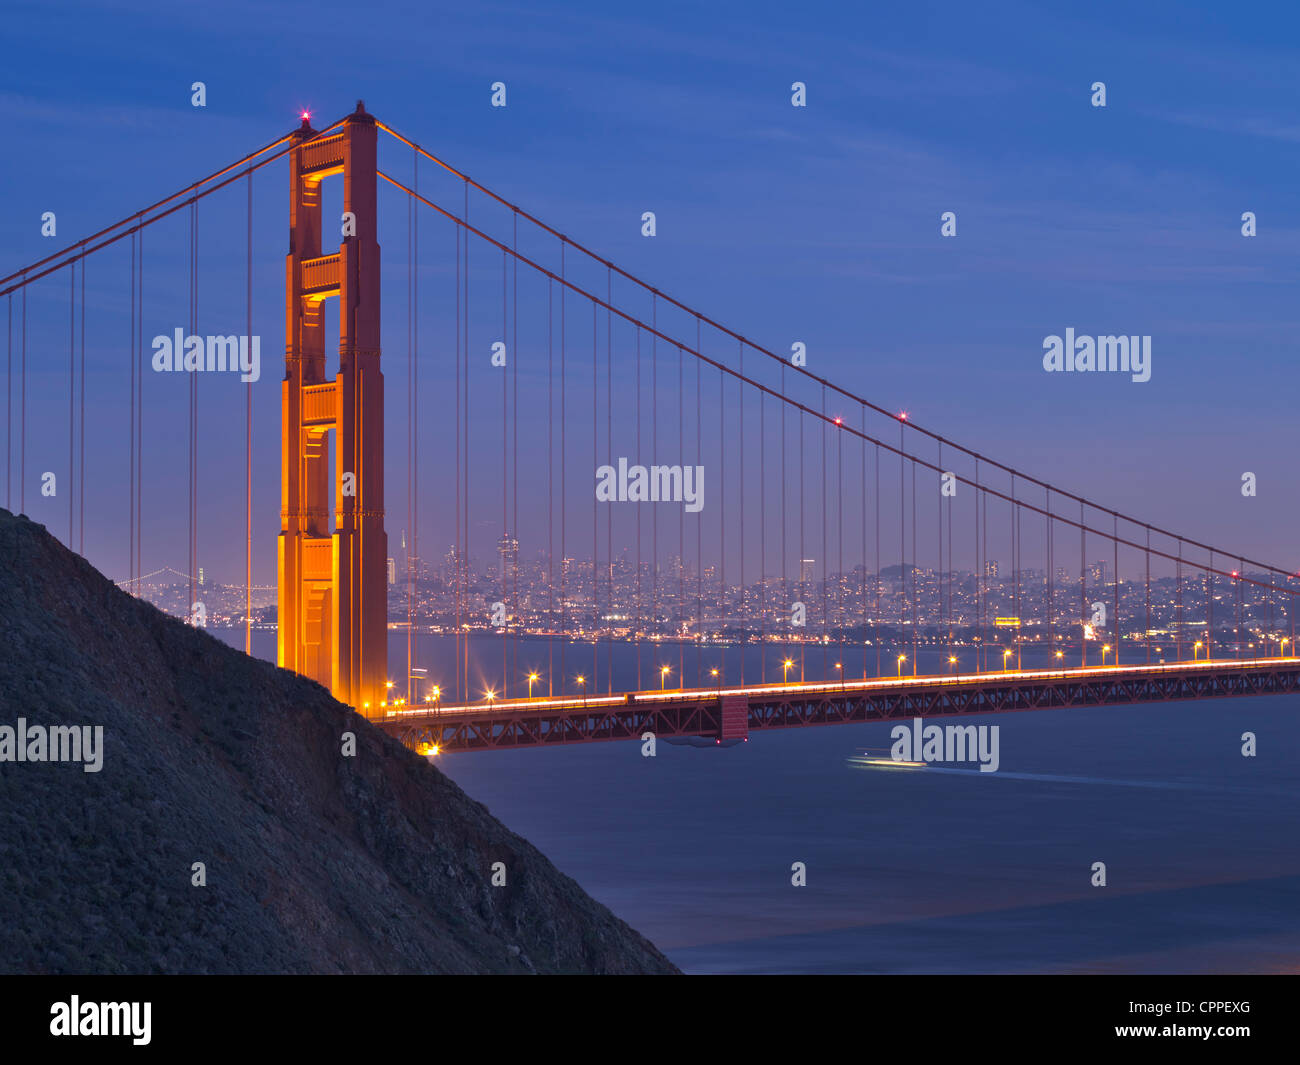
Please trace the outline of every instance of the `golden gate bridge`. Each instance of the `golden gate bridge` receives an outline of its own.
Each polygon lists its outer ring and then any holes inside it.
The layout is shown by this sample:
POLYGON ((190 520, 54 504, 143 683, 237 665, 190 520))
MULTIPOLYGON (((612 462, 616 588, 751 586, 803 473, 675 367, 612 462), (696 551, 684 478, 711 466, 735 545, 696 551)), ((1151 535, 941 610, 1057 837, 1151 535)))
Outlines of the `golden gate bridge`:
MULTIPOLYGON (((159 551, 158 515, 175 507, 145 470, 160 462, 156 406, 146 403, 145 380, 185 379, 188 558, 180 562, 194 603, 201 541, 239 539, 245 550, 245 650, 251 653, 254 556, 254 364, 254 178, 276 163, 288 170, 290 239, 285 262, 276 657, 421 752, 676 736, 737 743, 756 730, 870 720, 1289 693, 1300 683, 1293 610, 1298 575, 1118 512, 957 443, 812 372, 804 360, 759 344, 635 276, 375 119, 359 106, 319 131, 305 113, 298 129, 78 242, 0 279, 8 313, 5 502, 59 530, 66 498, 66 544, 108 568, 126 556, 126 587, 139 595, 145 542, 159 551), (386 455, 379 190, 407 205, 405 466, 386 455), (221 335, 200 331, 200 218, 222 195, 245 202, 244 306, 220 297, 221 335), (456 661, 441 679, 421 666, 417 571, 422 521, 452 544, 445 588, 456 661), (124 296, 91 330, 130 389, 122 411, 92 395, 89 456, 86 396, 87 268, 102 261, 115 280, 128 265, 124 296), (146 234, 187 220, 188 293, 146 303, 146 234), (406 620, 390 619, 386 484, 405 477, 406 620), (227 473, 239 429, 224 393, 215 447, 203 426, 218 389, 243 388, 242 516, 227 473), (67 333, 28 333, 28 293, 49 297, 67 298, 67 333), (499 528, 500 571, 486 592, 471 560, 485 522, 499 528), (406 695, 390 680, 389 637, 394 620, 406 631, 406 695), (543 588, 520 585, 519 543, 527 536, 539 553, 543 588), (635 690, 618 683, 614 647, 635 646, 635 690), (545 675, 519 652, 523 639, 541 633, 548 642, 545 675), (92 552, 86 552, 86 485, 118 487, 92 506, 92 552), (435 373, 435 418, 420 399, 420 369, 435 373), (420 243, 438 248, 439 266, 422 277, 420 243), (821 651, 821 677, 806 679, 807 651, 821 651), (618 472, 618 491, 601 493, 602 470, 618 472), (224 491, 211 489, 213 458, 223 463, 224 491), (629 491, 629 462, 652 482, 629 491), (650 649, 652 685, 643 684, 643 646, 650 649), (53 426, 66 415, 66 451, 53 426)), ((217 241, 237 232, 218 215, 217 241)))

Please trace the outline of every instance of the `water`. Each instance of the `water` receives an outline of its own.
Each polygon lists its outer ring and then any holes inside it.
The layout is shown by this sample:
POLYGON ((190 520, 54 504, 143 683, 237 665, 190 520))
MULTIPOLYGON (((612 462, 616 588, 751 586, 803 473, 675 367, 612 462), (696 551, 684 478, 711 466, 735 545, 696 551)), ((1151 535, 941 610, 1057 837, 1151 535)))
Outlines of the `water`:
POLYGON ((1300 964, 1300 804, 1296 802, 1300 741, 1300 699, 1279 697, 1047 711, 964 719, 1001 726, 1001 771, 859 768, 849 760, 864 749, 888 749, 890 723, 873 723, 758 733, 729 750, 659 744, 656 758, 643 758, 637 743, 604 743, 543 749, 443 754, 437 762, 458 784, 689 972, 1149 972, 1296 971, 1300 964), (1256 758, 1240 754, 1245 730, 1259 737, 1256 758), (806 863, 807 887, 791 886, 791 864, 806 863), (1106 862, 1107 887, 1089 885, 1096 861, 1106 862))

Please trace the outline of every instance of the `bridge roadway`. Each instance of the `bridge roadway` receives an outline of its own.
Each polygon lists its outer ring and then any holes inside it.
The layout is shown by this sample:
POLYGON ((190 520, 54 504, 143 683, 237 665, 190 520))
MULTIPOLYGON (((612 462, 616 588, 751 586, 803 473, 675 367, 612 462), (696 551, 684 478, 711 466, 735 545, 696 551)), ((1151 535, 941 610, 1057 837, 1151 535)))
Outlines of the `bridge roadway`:
POLYGON ((692 737, 720 744, 747 740, 750 731, 917 717, 932 717, 1294 693, 1300 690, 1300 656, 1044 670, 1020 670, 810 683, 779 683, 741 687, 727 686, 605 695, 523 698, 456 705, 389 708, 375 724, 421 754, 585 742, 640 739, 647 731, 659 738, 692 737))

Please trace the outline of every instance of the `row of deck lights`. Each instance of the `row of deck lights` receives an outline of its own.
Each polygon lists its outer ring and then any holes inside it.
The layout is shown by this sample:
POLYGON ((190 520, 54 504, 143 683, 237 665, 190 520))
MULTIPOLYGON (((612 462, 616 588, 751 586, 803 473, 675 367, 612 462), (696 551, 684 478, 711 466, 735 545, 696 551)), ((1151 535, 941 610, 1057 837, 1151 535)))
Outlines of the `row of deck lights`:
MULTIPOLYGON (((434 686, 423 702, 441 705, 441 687, 434 686)), ((540 679, 540 674, 534 671, 527 674, 528 688, 528 698, 533 699, 533 687, 540 679)), ((791 658, 782 661, 783 683, 788 683, 789 671, 796 665, 791 658)), ((660 666, 661 691, 666 691, 666 681, 671 672, 671 666, 660 666)), ((586 679, 584 675, 576 675, 574 679, 581 691, 585 706, 586 698, 586 679)), ((384 708, 391 706, 406 706, 406 699, 384 700, 379 705, 384 708)), ((898 676, 901 677, 902 667, 907 660, 907 654, 898 654, 896 661, 898 676)), ((484 691, 484 699, 491 705, 496 699, 495 689, 488 689, 484 691)), ((1011 649, 1003 649, 1003 669, 1007 670, 1007 660, 1017 652, 1011 649)), ((1204 641, 1196 640, 1193 645, 1194 661, 1198 659, 1204 641)), ((1103 668, 1106 664, 1106 657, 1112 650, 1111 644, 1104 644, 1101 649, 1103 668)), ((720 671, 717 667, 709 669, 710 677, 721 686, 720 671)), ((954 672, 958 664, 958 657, 950 654, 948 661, 950 673, 954 672)), ((842 662, 835 665, 842 687, 845 683, 842 662)), ((1285 655, 1285 645, 1291 642, 1289 638, 1280 638, 1280 652, 1285 655)), ((1065 652, 1057 650, 1054 656, 1059 663, 1063 660, 1065 652)), ((386 687, 391 690, 395 683, 389 680, 386 687)), ((366 703, 364 708, 369 709, 370 704, 366 703)))

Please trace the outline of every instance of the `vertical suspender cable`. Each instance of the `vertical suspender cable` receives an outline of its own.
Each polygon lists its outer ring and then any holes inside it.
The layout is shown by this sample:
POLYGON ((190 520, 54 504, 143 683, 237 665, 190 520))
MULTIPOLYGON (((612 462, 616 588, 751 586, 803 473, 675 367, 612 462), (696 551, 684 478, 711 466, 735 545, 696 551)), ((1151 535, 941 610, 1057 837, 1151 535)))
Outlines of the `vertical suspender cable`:
MULTIPOLYGON (((461 696, 461 639, 462 633, 461 610, 461 518, 462 504, 461 453, 462 431, 461 426, 462 408, 461 363, 462 336, 461 305, 461 227, 455 226, 456 287, 455 292, 455 382, 456 404, 455 427, 455 545, 452 563, 452 574, 455 621, 455 634, 454 649, 456 665, 455 691, 458 701, 461 696)), ((468 240, 468 231, 463 239, 468 240)))
MULTIPOLYGON (((724 637, 728 626, 728 600, 726 578, 726 509, 725 488, 719 493, 723 503, 720 515, 720 547, 719 566, 721 615, 721 624, 724 637)), ((720 450, 719 470, 726 470, 725 381, 725 373, 719 363, 719 392, 718 417, 720 450)), ((725 676, 726 654, 727 644, 725 638, 721 644, 721 675, 725 676)))
POLYGON ((85 548, 84 540, 85 528, 84 513, 85 491, 85 307, 85 286, 86 262, 83 258, 81 272, 81 288, 80 297, 81 303, 80 360, 80 397, 79 428, 80 444, 79 465, 81 475, 78 486, 79 506, 78 526, 79 530, 79 552, 84 558, 85 548))
POLYGON ((1080 504, 1080 581, 1081 603, 1081 667, 1087 667, 1087 652, 1086 627, 1089 616, 1087 604, 1086 579, 1086 527, 1084 517, 1084 504, 1081 499, 1080 504))
POLYGON ((1146 570, 1145 581, 1145 615, 1146 619, 1145 630, 1146 654, 1147 664, 1151 664, 1151 608, 1150 603, 1151 599, 1150 592, 1150 527, 1149 524, 1146 528, 1146 541, 1145 566, 1146 570))
POLYGON ((69 452, 68 465, 68 507, 69 519, 67 544, 69 549, 73 548, 75 494, 73 490, 75 470, 75 348, 76 326, 76 259, 70 264, 69 287, 69 392, 68 425, 69 452))
POLYGON ((136 434, 135 453, 135 564, 134 569, 138 582, 143 572, 142 559, 143 526, 142 517, 143 477, 143 428, 144 402, 143 398, 144 350, 143 334, 144 330, 143 299, 144 275, 143 271, 144 255, 144 229, 140 228, 138 245, 138 279, 135 287, 137 331, 136 338, 136 366, 135 379, 137 391, 135 429, 136 434))
MULTIPOLYGON (((901 629, 905 618, 908 601, 907 582, 906 528, 905 529, 906 513, 905 441, 904 443, 905 420, 900 417, 899 424, 900 501, 899 506, 900 538, 899 550, 900 554, 900 576, 902 597, 899 606, 899 628, 901 629)), ((903 636, 900 631, 900 641, 903 636)))
POLYGON ((1051 496, 1050 489, 1045 489, 1047 571, 1047 595, 1049 639, 1049 666, 1054 666, 1056 645, 1055 632, 1054 587, 1054 522, 1051 516, 1051 496))
POLYGON ((1011 504, 1010 508, 1011 528, 1011 546, 1013 581, 1013 593, 1014 613, 1017 619, 1014 636, 1016 645, 1017 668, 1020 666, 1019 625, 1020 612, 1019 593, 1019 560, 1017 535, 1018 527, 1019 508, 1015 501, 1015 478, 1014 473, 1011 477, 1011 504))
MULTIPOLYGON (((465 317, 464 342, 465 371, 464 376, 464 417, 463 422, 464 442, 464 515, 462 572, 466 591, 470 577, 470 565, 471 545, 470 539, 471 481, 470 475, 471 453, 469 437, 471 404, 470 391, 471 368, 470 345, 471 315, 470 308, 470 237, 469 222, 470 216, 469 183, 467 179, 464 185, 464 217, 466 225, 466 235, 464 243, 464 303, 465 317)), ((462 670, 467 700, 469 696, 469 669, 472 626, 465 629, 462 651, 463 655, 462 670)))
MULTIPOLYGON (((246 572, 245 652, 251 655, 251 576, 252 542, 252 386, 251 379, 246 385, 246 572)), ((246 271, 246 341, 251 347, 252 287, 252 178, 253 172, 250 168, 247 178, 246 192, 247 196, 246 271)))
MULTIPOLYGON (((560 341, 560 437, 561 441, 560 460, 561 501, 560 505, 561 553, 560 597, 561 618, 560 635, 560 659, 561 693, 567 684, 566 655, 568 638, 567 595, 567 439, 566 325, 567 285, 562 283, 560 290, 561 318, 560 341)), ((566 278, 566 241, 561 241, 561 281, 566 278)))
MULTIPOLYGON (((198 410, 198 375, 191 373, 190 378, 189 469, 190 501, 189 528, 190 532, 189 573, 190 596, 189 605, 192 620, 197 587, 197 432, 198 410)), ((190 204, 191 235, 190 248, 190 335, 198 336, 198 250, 197 199, 190 204)), ((141 322, 141 340, 143 336, 143 322, 141 322)), ((137 544, 142 537, 142 526, 137 544)))
MULTIPOLYGON (((657 410, 658 385, 657 368, 657 293, 652 298, 652 315, 651 358, 652 382, 651 393, 652 461, 657 463, 659 454, 659 426, 657 410)), ((658 506, 651 509, 652 521, 652 591, 650 621, 652 638, 663 639, 658 627, 658 584, 659 566, 658 543, 658 506)), ((662 653, 656 655, 655 666, 660 671, 661 683, 663 687, 662 653)))
MULTIPOLYGON (((935 571, 939 577, 939 621, 939 627, 943 628, 948 622, 948 615, 949 603, 945 596, 944 581, 944 506, 943 473, 940 473, 939 506, 939 559, 939 568, 935 571)), ((944 442, 939 441, 939 461, 937 465, 940 469, 944 469, 944 442)), ((952 657, 952 648, 948 647, 948 656, 952 657)))
MULTIPOLYGON (((702 610, 702 538, 703 520, 697 518, 697 560, 696 569, 697 603, 696 618, 697 676, 702 671, 702 657, 701 643, 704 633, 702 610)), ((696 385, 696 428, 697 432, 696 449, 696 465, 702 465, 702 360, 696 359, 697 376, 696 385)), ((696 316, 697 334, 696 351, 701 352, 701 319, 696 316)))
MULTIPOLYGON (((607 691, 612 694, 613 688, 613 617, 616 613, 613 588, 614 560, 612 550, 612 524, 613 508, 606 507, 607 566, 606 571, 607 599, 609 607, 610 620, 607 626, 607 691)), ((612 331, 613 311, 607 309, 606 392, 606 464, 612 465, 612 331)), ((607 267, 607 307, 612 309, 612 268, 607 267)))
MULTIPOLYGON (((419 440, 420 410, 418 401, 419 383, 419 213, 417 209, 413 218, 413 225, 411 344, 413 370, 411 392, 412 428, 411 437, 412 499, 411 504, 412 554, 418 561, 421 557, 419 542, 419 463, 420 447, 419 440)), ((408 668, 408 688, 412 688, 411 665, 419 662, 418 625, 413 624, 415 609, 413 605, 411 619, 408 623, 408 634, 411 645, 408 668)), ((417 196, 419 187, 419 153, 413 153, 413 183, 417 196)), ((418 599, 418 572, 412 572, 412 599, 418 599)), ((407 698, 410 702, 415 694, 412 690, 407 698)))
POLYGON ((1214 636, 1213 619, 1213 606, 1214 602, 1213 579, 1214 551, 1210 551, 1206 574, 1207 621, 1206 652, 1207 661, 1211 656, 1214 636))
POLYGON ((13 304, 12 292, 8 295, 7 342, 6 412, 6 508, 12 511, 12 367, 13 346, 12 342, 13 304))
MULTIPOLYGON (((636 509, 636 521, 637 525, 636 540, 635 622, 634 639, 636 658, 636 690, 643 690, 641 670, 641 641, 642 619, 641 612, 642 558, 642 530, 641 509, 638 505, 636 509)), ((642 433, 641 422, 641 329, 638 324, 636 331, 636 429, 637 462, 640 462, 642 433)))
POLYGON ((766 598, 767 589, 766 572, 766 464, 767 442, 765 426, 765 404, 766 393, 759 391, 760 440, 760 467, 759 471, 760 499, 759 522, 760 537, 759 600, 760 624, 760 682, 766 685, 766 619, 767 615, 766 598))
POLYGON ((1115 650, 1113 664, 1118 666, 1120 661, 1120 651, 1122 640, 1122 633, 1120 627, 1119 598, 1118 553, 1118 514, 1113 511, 1113 572, 1112 576, 1113 584, 1115 650))
POLYGON ((1177 637, 1176 650, 1178 661, 1182 660, 1183 651, 1182 649, 1184 630, 1182 558, 1182 540, 1178 539, 1178 556, 1176 564, 1177 612, 1177 637))
POLYGON ((836 597, 837 617, 836 621, 839 643, 839 676, 843 681, 844 673, 844 614, 843 599, 844 595, 843 544, 843 434, 837 431, 836 437, 837 497, 837 564, 836 597))
POLYGON ((20 512, 25 514, 25 477, 26 471, 25 456, 26 434, 26 358, 27 336, 27 287, 25 284, 22 291, 21 365, 20 381, 20 512))
POLYGON ((745 679, 745 669, 748 647, 745 571, 745 532, 746 520, 744 500, 745 496, 745 447, 744 424, 745 397, 744 378, 744 341, 738 341, 739 357, 739 371, 742 378, 738 381, 739 433, 738 451, 739 455, 739 548, 738 559, 739 573, 739 600, 740 662, 740 681, 743 687, 745 679))
POLYGON ((547 631, 548 661, 548 695, 554 696, 554 598, 555 594, 554 563, 554 417, 553 282, 548 276, 548 395, 547 418, 548 462, 547 486, 548 538, 547 564, 548 570, 548 616, 547 631))
MULTIPOLYGON (((512 537, 512 608, 520 618, 518 586, 520 538, 518 514, 518 365, 519 352, 518 341, 518 260, 515 256, 512 263, 512 310, 510 358, 513 418, 511 424, 512 446, 512 481, 511 485, 512 507, 511 533, 512 537)), ((512 630, 513 654, 513 672, 518 676, 519 626, 517 622, 512 630)), ((512 244, 517 252, 518 211, 512 214, 512 244)))
MULTIPOLYGON (((651 373, 652 379, 651 396, 652 462, 657 462, 659 458, 658 437, 657 392, 657 295, 652 295, 651 373)), ((658 630, 658 603, 657 599, 659 566, 658 545, 658 507, 653 507, 651 512, 652 518, 652 561, 651 566, 652 586, 651 607, 649 625, 652 639, 659 635, 658 630)), ((662 661, 657 653, 655 659, 656 670, 662 670, 662 661)), ((660 671, 661 688, 663 675, 660 671)))
MULTIPOLYGON (((508 568, 513 553, 509 520, 509 448, 508 444, 509 412, 508 404, 509 390, 509 379, 503 371, 502 378, 502 420, 501 443, 502 469, 502 533, 503 539, 501 557, 501 597, 508 605, 506 610, 507 638, 502 639, 502 698, 509 698, 509 684, 511 673, 509 666, 509 636, 514 626, 515 603, 509 588, 510 577, 508 568)), ((502 256, 502 343, 509 334, 508 307, 509 289, 508 256, 503 250, 502 256)), ((508 363, 512 365, 517 355, 512 346, 509 350, 508 363)))
MULTIPOLYGON (((677 562, 678 576, 678 587, 676 609, 676 635, 679 651, 679 684, 685 688, 684 663, 684 644, 683 625, 685 612, 684 605, 684 538, 685 506, 679 507, 679 549, 677 562)), ((678 462, 685 468, 684 455, 684 402, 683 369, 684 353, 679 343, 678 350, 678 400, 677 407, 678 439, 678 462)))
POLYGON ((911 464, 912 480, 912 513, 911 517, 912 539, 911 563, 912 611, 912 674, 916 677, 918 669, 918 631, 919 623, 918 602, 919 598, 918 579, 917 520, 917 497, 916 488, 917 464, 914 459, 911 464))
MULTIPOLYGON (((593 692, 599 688, 598 636, 600 624, 598 509, 594 491, 592 495, 592 600, 593 616, 591 620, 592 666, 590 681, 593 692)), ((596 301, 592 301, 592 438, 593 442, 592 459, 598 454, 598 309, 596 301)))
POLYGON ((822 648, 821 680, 825 680, 828 674, 827 665, 827 655, 829 634, 828 619, 827 583, 829 575, 828 531, 827 510, 827 428, 825 417, 827 406, 826 387, 824 383, 821 392, 821 415, 820 424, 821 434, 821 502, 822 516, 821 521, 822 539, 821 602, 822 648))
MULTIPOLYGON (((407 338, 408 346, 406 403, 407 409, 406 504, 407 526, 413 526, 413 438, 415 415, 414 390, 414 355, 413 332, 414 304, 414 263, 413 230, 416 200, 407 196, 408 218, 407 250, 408 256, 407 285, 407 338)), ((407 552, 404 583, 407 607, 406 648, 406 680, 404 686, 408 703, 412 702, 412 632, 414 625, 414 566, 417 556, 412 532, 411 548, 407 552)))
POLYGON ((860 595, 863 626, 863 680, 867 678, 868 662, 867 658, 868 628, 866 621, 867 609, 866 577, 867 567, 867 502, 866 479, 867 458, 866 453, 866 403, 860 403, 860 418, 862 423, 861 456, 861 476, 860 487, 862 554, 860 577, 860 595))
POLYGON ((130 288, 130 339, 128 351, 130 370, 130 389, 128 447, 128 473, 129 485, 128 508, 128 572, 132 594, 137 594, 135 557, 136 529, 135 519, 136 477, 136 399, 137 387, 135 378, 137 370, 135 357, 137 328, 136 317, 137 312, 136 287, 137 280, 136 257, 137 233, 131 234, 130 288))
POLYGON ((979 458, 975 458, 975 671, 979 672, 983 668, 984 656, 984 548, 979 535, 979 520, 980 500, 983 494, 980 490, 979 479, 979 458))
POLYGON ((880 558, 881 547, 880 542, 880 459, 879 444, 875 443, 874 448, 875 467, 874 471, 873 494, 875 502, 875 583, 873 631, 873 637, 876 647, 876 677, 881 676, 881 647, 879 630, 880 616, 880 593, 881 589, 880 558))
POLYGON ((738 343, 739 362, 738 401, 739 433, 738 438, 739 466, 739 540, 738 563, 739 576, 738 627, 740 635, 740 683, 744 685, 749 633, 747 625, 745 566, 745 533, 746 525, 745 500, 745 443, 744 426, 745 418, 744 343, 741 339, 738 343))

